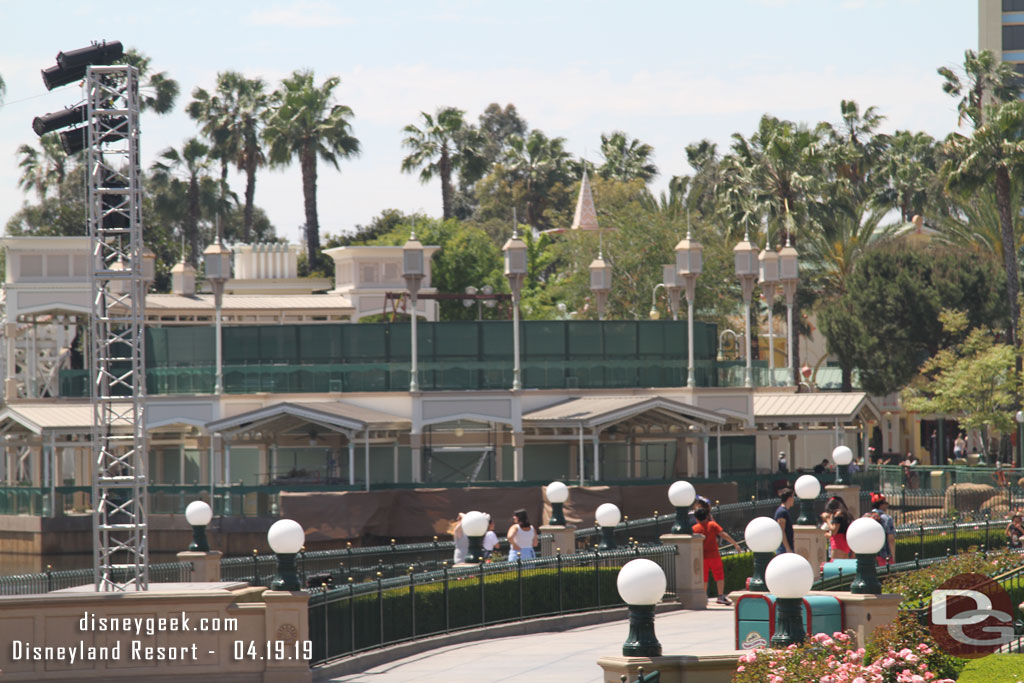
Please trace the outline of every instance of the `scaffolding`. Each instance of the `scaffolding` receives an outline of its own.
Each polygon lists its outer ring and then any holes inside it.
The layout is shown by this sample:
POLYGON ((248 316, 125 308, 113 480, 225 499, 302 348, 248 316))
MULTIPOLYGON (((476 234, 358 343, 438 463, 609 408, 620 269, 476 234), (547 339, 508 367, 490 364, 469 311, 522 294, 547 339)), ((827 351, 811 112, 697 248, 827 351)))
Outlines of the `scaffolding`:
POLYGON ((94 416, 92 433, 93 461, 93 523, 94 579, 96 591, 148 590, 147 477, 146 473, 145 384, 144 296, 139 127, 138 72, 133 66, 112 66, 91 66, 86 70, 88 222, 92 248, 90 278, 92 292, 90 393, 94 416))

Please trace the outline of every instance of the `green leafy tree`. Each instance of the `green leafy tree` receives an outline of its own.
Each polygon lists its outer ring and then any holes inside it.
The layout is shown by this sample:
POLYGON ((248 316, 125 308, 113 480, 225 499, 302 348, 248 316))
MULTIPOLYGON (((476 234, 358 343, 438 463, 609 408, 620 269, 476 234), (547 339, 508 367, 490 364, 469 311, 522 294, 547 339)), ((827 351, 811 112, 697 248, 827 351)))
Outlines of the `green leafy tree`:
POLYGON ((329 77, 319 86, 315 86, 313 71, 299 71, 282 80, 280 88, 273 93, 263 132, 271 166, 281 167, 290 164, 293 158, 298 158, 302 174, 307 250, 307 257, 311 265, 319 264, 320 242, 317 203, 317 160, 322 159, 340 170, 339 159, 357 156, 361 150, 359 140, 352 134, 350 120, 354 114, 349 107, 333 103, 334 90, 341 83, 338 77, 329 77))
POLYGON ((198 267, 201 250, 200 220, 203 201, 201 188, 210 186, 208 173, 211 163, 208 146, 196 138, 187 139, 181 149, 168 148, 161 152, 159 160, 151 166, 152 182, 158 191, 164 190, 171 206, 178 204, 178 196, 184 195, 184 210, 183 233, 189 245, 188 263, 198 267))
POLYGON ((914 249, 897 246, 880 245, 869 250, 858 259, 843 294, 823 304, 818 319, 830 353, 836 356, 845 372, 857 369, 864 389, 875 395, 886 395, 902 388, 917 374, 918 368, 944 346, 956 342, 942 328, 938 315, 943 309, 954 308, 968 311, 968 322, 973 327, 997 325, 1006 319, 1005 309, 1001 304, 999 292, 1002 287, 1001 270, 993 267, 993 261, 980 254, 971 259, 963 259, 960 249, 938 246, 914 249))
POLYGON ((1010 63, 1004 62, 990 51, 976 52, 972 50, 966 50, 962 69, 954 70, 948 67, 940 67, 937 71, 943 78, 943 91, 952 97, 958 98, 958 126, 968 119, 975 129, 985 124, 987 107, 1012 101, 1022 92, 1019 76, 1010 63))
POLYGON ((658 169, 652 160, 654 152, 653 147, 636 139, 630 139, 624 131, 615 131, 609 135, 602 134, 600 150, 604 163, 596 170, 602 178, 626 182, 638 179, 647 183, 658 175, 658 169))
POLYGON ((1016 101, 989 108, 986 121, 976 129, 970 137, 953 132, 947 139, 945 148, 949 158, 943 169, 949 191, 963 195, 993 191, 999 219, 999 230, 1006 288, 1006 303, 1009 314, 1009 340, 1015 345, 1020 342, 1018 326, 1019 312, 1017 300, 1020 289, 1017 256, 1015 248, 1013 178, 1024 169, 1024 103, 1016 101))
MULTIPOLYGON (((1013 427, 1013 415, 1016 398, 1016 383, 1014 377, 1015 352, 1011 345, 996 342, 993 333, 987 327, 978 327, 968 332, 968 315, 962 311, 944 310, 939 317, 945 334, 950 337, 963 337, 966 333, 966 338, 941 350, 922 365, 920 378, 903 391, 904 404, 909 411, 956 416, 961 426, 987 433, 991 429, 1007 434, 1013 427)), ((988 438, 982 438, 983 448, 987 448, 988 438)))
POLYGON ((212 94, 201 88, 193 89, 192 98, 186 109, 189 115, 200 123, 201 131, 211 143, 211 155, 221 162, 221 179, 223 187, 227 188, 227 172, 229 164, 234 164, 246 177, 244 221, 240 235, 243 241, 249 242, 252 238, 254 214, 254 199, 257 169, 266 163, 260 137, 262 122, 269 100, 264 81, 258 78, 250 79, 234 71, 218 73, 216 90, 212 94))
POLYGON ((166 72, 152 72, 151 67, 151 59, 143 53, 133 48, 128 48, 120 62, 136 67, 139 73, 140 83, 139 91, 141 111, 153 111, 158 114, 165 114, 172 111, 179 92, 179 85, 177 81, 169 77, 166 72))
POLYGON ((58 200, 63 198, 64 182, 68 174, 69 166, 74 163, 63 151, 58 133, 48 133, 39 138, 38 147, 26 144, 21 145, 17 151, 21 175, 17 185, 26 192, 35 191, 41 202, 52 189, 56 191, 58 200))
POLYGON ((442 196, 442 213, 445 220, 453 217, 453 176, 457 173, 467 173, 472 176, 478 176, 481 163, 480 149, 483 145, 483 137, 464 121, 464 111, 453 107, 441 107, 433 117, 425 111, 420 114, 421 121, 419 126, 411 124, 402 129, 406 136, 402 143, 411 153, 403 159, 401 168, 404 173, 412 173, 418 170, 420 181, 425 184, 436 177, 440 177, 442 196))
POLYGON ((527 123, 519 114, 514 104, 506 104, 504 108, 496 103, 490 103, 478 118, 478 129, 483 138, 483 144, 480 150, 480 155, 484 163, 484 170, 488 169, 503 158, 507 149, 507 141, 512 135, 525 136, 529 129, 527 123))

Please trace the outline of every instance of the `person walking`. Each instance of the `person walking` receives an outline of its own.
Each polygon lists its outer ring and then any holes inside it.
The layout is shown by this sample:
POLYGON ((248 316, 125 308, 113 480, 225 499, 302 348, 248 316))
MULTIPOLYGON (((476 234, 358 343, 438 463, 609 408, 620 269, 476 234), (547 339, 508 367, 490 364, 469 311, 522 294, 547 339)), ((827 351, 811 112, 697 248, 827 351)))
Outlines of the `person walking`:
POLYGON ((953 455, 954 459, 966 458, 966 441, 964 432, 960 432, 954 442, 953 455))
POLYGON ((511 547, 509 553, 508 561, 534 559, 536 555, 535 548, 539 542, 539 537, 534 526, 532 526, 528 518, 528 512, 524 509, 518 509, 513 514, 513 525, 508 529, 507 538, 511 547))
POLYGON ((850 559, 853 554, 846 539, 846 531, 854 519, 842 498, 835 496, 827 503, 825 512, 829 524, 831 559, 850 559))
POLYGON ((485 559, 490 559, 494 553, 499 543, 499 540, 494 529, 495 529, 495 522, 488 513, 488 529, 483 538, 482 544, 483 546, 483 554, 485 559))
POLYGON ((871 493, 872 514, 877 515, 877 520, 884 529, 886 536, 884 544, 877 554, 877 566, 884 566, 893 564, 895 560, 895 527, 893 519, 888 513, 889 504, 885 496, 880 493, 871 493))
POLYGON ((774 514, 774 519, 776 520, 783 532, 782 542, 775 554, 789 553, 794 552, 794 535, 793 524, 790 511, 795 502, 794 495, 794 491, 790 488, 786 487, 778 491, 781 502, 774 514))
POLYGON ((449 532, 453 537, 454 542, 453 561, 454 564, 461 564, 465 562, 469 546, 469 540, 462 528, 462 519, 466 513, 460 512, 457 517, 457 519, 449 528, 449 532))
POLYGON ((709 570, 716 583, 718 595, 717 602, 723 605, 733 604, 724 593, 724 568, 718 546, 718 540, 720 536, 733 545, 737 552, 742 552, 738 544, 718 523, 711 519, 708 510, 704 508, 697 508, 694 512, 697 521, 692 530, 692 534, 703 534, 703 576, 705 587, 707 583, 709 570))

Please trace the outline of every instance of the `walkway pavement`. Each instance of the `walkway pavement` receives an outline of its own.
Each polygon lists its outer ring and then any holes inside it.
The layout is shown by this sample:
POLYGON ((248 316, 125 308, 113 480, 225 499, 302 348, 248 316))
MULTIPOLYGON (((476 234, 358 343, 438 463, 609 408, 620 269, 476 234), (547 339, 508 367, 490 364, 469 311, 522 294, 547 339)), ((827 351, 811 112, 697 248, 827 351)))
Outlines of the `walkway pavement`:
MULTIPOLYGON (((620 654, 622 644, 628 633, 627 621, 623 620, 559 632, 500 638, 448 646, 384 664, 362 673, 346 675, 330 680, 349 683, 495 683, 509 681, 528 681, 532 683, 594 683, 602 680, 601 670, 596 663, 600 657, 620 654)), ((698 654, 730 651, 734 649, 734 608, 710 603, 706 611, 680 610, 658 615, 655 622, 656 632, 666 654, 698 654)))

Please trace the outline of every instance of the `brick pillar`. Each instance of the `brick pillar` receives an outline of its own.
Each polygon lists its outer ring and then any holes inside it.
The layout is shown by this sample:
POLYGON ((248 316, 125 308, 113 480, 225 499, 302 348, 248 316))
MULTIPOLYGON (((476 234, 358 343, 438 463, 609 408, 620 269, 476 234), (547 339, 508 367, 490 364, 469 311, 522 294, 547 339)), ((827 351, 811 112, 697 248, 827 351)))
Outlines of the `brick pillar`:
POLYGON ((827 538, 826 533, 817 527, 808 525, 794 525, 794 551, 808 560, 812 567, 816 579, 820 577, 821 564, 827 560, 827 538))
POLYGON ((544 525, 539 527, 539 530, 542 535, 541 544, 541 554, 544 556, 553 556, 558 549, 562 554, 570 554, 575 552, 575 526, 556 526, 544 525), (551 534, 553 539, 547 539, 542 537, 547 534, 551 534))
POLYGON ((192 577, 192 582, 221 582, 221 563, 222 551, 201 552, 197 551, 184 551, 177 553, 178 562, 191 562, 193 566, 192 577))
POLYGON ((312 681, 312 674, 308 661, 301 657, 303 643, 310 638, 308 619, 308 604, 309 594, 301 591, 292 592, 267 590, 262 595, 267 609, 265 613, 266 639, 271 642, 282 641, 286 650, 294 658, 295 650, 295 643, 298 642, 300 659, 273 660, 266 661, 263 683, 307 683, 312 681))

